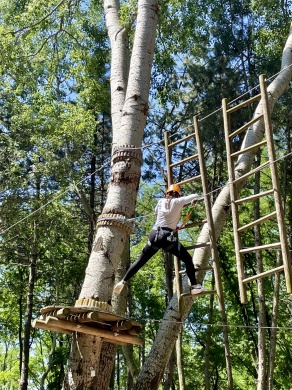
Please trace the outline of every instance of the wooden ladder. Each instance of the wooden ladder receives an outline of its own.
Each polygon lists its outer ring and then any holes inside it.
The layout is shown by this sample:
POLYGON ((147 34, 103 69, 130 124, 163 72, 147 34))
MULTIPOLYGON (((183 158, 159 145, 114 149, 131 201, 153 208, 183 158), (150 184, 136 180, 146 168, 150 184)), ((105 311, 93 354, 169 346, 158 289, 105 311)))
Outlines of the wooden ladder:
MULTIPOLYGON (((205 224, 207 222, 209 230, 209 241, 203 244, 199 243, 185 248, 188 249, 210 246, 213 263, 213 267, 198 268, 199 271, 207 271, 211 269, 213 270, 215 280, 216 290, 212 290, 202 294, 194 295, 197 297, 207 294, 217 294, 219 309, 221 314, 223 329, 223 333, 225 352, 227 379, 228 377, 228 389, 233 389, 233 382, 230 357, 230 353, 227 318, 225 308, 222 281, 220 273, 218 252, 211 206, 210 194, 207 182, 207 172, 204 157, 203 147, 201 138, 201 134, 198 117, 194 116, 194 123, 195 133, 172 143, 169 143, 168 132, 165 133, 165 142, 168 185, 173 184, 173 175, 172 168, 178 165, 184 164, 184 162, 198 159, 200 168, 200 175, 184 180, 176 184, 184 184, 193 181, 200 181, 204 195, 205 209, 205 213, 206 219, 200 222, 187 224, 186 228, 205 224), (195 138, 198 153, 177 163, 171 163, 171 150, 177 145, 190 139, 195 138)), ((184 297, 190 297, 192 294, 182 294, 182 281, 179 258, 175 257, 174 259, 175 269, 175 277, 178 301, 179 310, 182 314, 184 302, 183 301, 184 297)))
MULTIPOLYGON (((206 218, 203 220, 198 222, 186 224, 184 228, 190 228, 208 223, 209 231, 209 241, 206 243, 199 243, 186 247, 187 250, 197 248, 210 247, 213 263, 212 267, 197 268, 198 271, 205 271, 212 270, 214 274, 216 286, 216 290, 212 290, 200 293, 198 296, 208 294, 217 294, 220 302, 224 305, 222 284, 219 267, 218 256, 213 220, 211 210, 211 204, 207 181, 207 177, 202 144, 199 127, 199 122, 197 117, 194 117, 194 124, 195 132, 183 138, 171 143, 169 141, 169 137, 168 132, 164 132, 165 138, 166 162, 167 164, 167 176, 168 186, 173 184, 173 168, 193 160, 198 160, 200 168, 200 174, 175 183, 181 185, 192 182, 197 181, 200 183, 204 195, 205 209, 206 218), (191 156, 174 163, 171 163, 172 149, 181 143, 186 142, 191 139, 196 141, 197 148, 197 152, 191 156)), ((184 294, 182 292, 182 275, 185 271, 181 271, 179 258, 175 257, 174 256, 175 276, 176 287, 178 299, 179 311, 183 312, 183 298, 192 296, 190 293, 184 294)))
POLYGON ((281 192, 276 163, 276 158, 271 121, 267 90, 264 75, 259 76, 260 84, 260 93, 257 95, 233 107, 228 109, 227 104, 227 100, 223 99, 222 104, 227 157, 232 216, 237 269, 241 303, 247 303, 247 297, 246 284, 253 281, 279 272, 284 271, 286 283, 287 292, 291 294, 291 261, 285 226, 284 213, 281 198, 281 192), (244 260, 244 255, 253 252, 261 252, 270 249, 277 249, 281 251, 282 255, 283 265, 249 277, 245 277, 244 260), (242 242, 243 234, 249 229, 261 224, 272 218, 276 218, 279 232, 279 242, 262 245, 256 245, 253 247, 243 247, 242 242), (240 205, 266 196, 272 196, 274 200, 274 211, 240 227, 240 219, 239 217, 240 205), (234 162, 235 158, 247 152, 253 151, 266 145, 268 152, 268 161, 238 178, 235 177, 234 162), (271 182, 272 188, 246 197, 240 198, 237 186, 240 182, 266 168, 269 168, 271 176, 271 182), (258 121, 264 119, 265 135, 265 139, 255 144, 235 152, 233 151, 234 139, 244 132, 251 126, 258 121), (253 118, 243 126, 234 131, 231 130, 231 114, 240 109, 247 106, 260 99, 262 100, 263 113, 253 118))

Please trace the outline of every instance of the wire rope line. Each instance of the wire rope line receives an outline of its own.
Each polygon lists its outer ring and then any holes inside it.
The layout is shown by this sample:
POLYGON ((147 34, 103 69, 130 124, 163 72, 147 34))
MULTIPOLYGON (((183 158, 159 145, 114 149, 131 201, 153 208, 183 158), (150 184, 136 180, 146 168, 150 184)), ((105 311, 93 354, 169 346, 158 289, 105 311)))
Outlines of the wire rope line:
MULTIPOLYGON (((257 84, 256 86, 250 89, 239 96, 237 97, 233 100, 227 103, 229 105, 233 104, 237 101, 242 98, 246 95, 259 88, 260 84, 257 84)), ((278 72, 268 78, 266 78, 266 81, 270 81, 286 70, 292 66, 292 64, 290 64, 285 67, 278 72)), ((221 106, 220 108, 216 109, 215 110, 199 120, 201 122, 206 119, 213 115, 222 110, 221 106)))
MULTIPOLYGON (((248 325, 230 324, 210 323, 192 322, 191 325, 199 326, 218 327, 222 328, 223 327, 232 328, 253 329, 264 329, 271 330, 269 329, 288 330, 292 330, 292 325, 290 326, 261 326, 256 324, 254 325, 248 325)), ((185 321, 164 320, 164 319, 160 320, 149 318, 139 318, 138 320, 139 322, 150 323, 167 323, 174 324, 172 323, 181 324, 185 324, 185 321)))
POLYGON ((89 178, 96 173, 102 170, 108 165, 109 165, 110 161, 104 163, 101 167, 97 169, 89 175, 79 181, 79 182, 72 184, 66 189, 58 194, 46 203, 41 206, 37 209, 31 212, 23 218, 13 224, 4 230, 0 232, 0 235, 3 235, 17 225, 21 223, 49 205, 66 194, 76 186, 77 186, 89 178))
MULTIPOLYGON (((4 234, 20 223, 27 219, 31 216, 35 214, 45 207, 71 190, 72 184, 69 187, 49 201, 23 218, 6 229, 1 231, 0 235, 4 234)), ((146 149, 150 147, 164 142, 164 138, 160 140, 144 145, 140 147, 131 147, 131 149, 136 150, 141 150, 146 149)), ((85 178, 79 181, 76 185, 81 183, 90 177, 94 174, 104 169, 111 161, 110 159, 109 161, 101 166, 101 167, 85 177, 85 178)), ((245 95, 258 87, 258 84, 257 86, 249 90, 229 103, 227 104, 232 104, 245 95)), ((292 63, 286 67, 282 69, 277 73, 273 75, 266 80, 270 80, 275 77, 288 68, 292 66, 292 63)), ((203 118, 199 119, 202 121, 214 114, 222 110, 222 108, 218 108, 203 118)), ((210 192, 206 195, 216 192, 228 185, 228 181, 226 184, 210 192)), ((128 221, 133 221, 139 218, 145 218, 151 214, 147 215, 128 219, 128 221)), ((182 133, 178 131, 168 136, 172 138, 177 135, 182 133)), ((285 156, 267 164, 275 163, 275 162, 292 154, 290 153, 285 156)), ((186 129, 192 128, 193 130, 193 125, 189 125, 186 129)))
MULTIPOLYGON (((260 167, 254 169, 254 173, 255 173, 272 164, 274 164, 279 161, 284 159, 292 155, 292 152, 289 152, 289 153, 273 161, 269 162, 269 161, 264 164, 260 167)), ((224 188, 229 186, 230 184, 230 182, 228 180, 225 184, 215 189, 210 191, 206 194, 207 196, 212 194, 223 189, 224 188)), ((153 214, 147 214, 147 215, 136 217, 127 220, 130 222, 133 221, 137 219, 143 219, 153 214)))

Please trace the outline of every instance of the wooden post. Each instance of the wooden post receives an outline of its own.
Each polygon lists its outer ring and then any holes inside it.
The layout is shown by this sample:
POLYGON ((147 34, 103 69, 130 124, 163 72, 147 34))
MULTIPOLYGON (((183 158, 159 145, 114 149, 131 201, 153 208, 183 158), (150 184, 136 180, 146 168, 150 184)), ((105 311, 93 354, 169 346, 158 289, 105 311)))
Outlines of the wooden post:
POLYGON ((281 244, 282 257, 283 261, 287 292, 290 293, 292 292, 292 274, 290 254, 287 239, 287 235, 285 225, 284 213, 282 204, 278 174, 276 164, 276 157, 273 139, 273 135, 270 114, 268 95, 265 82, 264 75, 260 75, 259 79, 260 81, 260 87, 262 95, 263 107, 264 119, 268 150, 272 180, 274 190, 274 194, 275 206, 277 213, 279 233, 281 244))
POLYGON ((236 203, 235 203, 237 199, 236 188, 233 182, 235 178, 233 161, 231 155, 232 153, 230 141, 230 120, 229 116, 227 112, 227 100, 223 98, 222 103, 223 116, 224 124, 225 138, 226 142, 227 160, 229 176, 229 183, 231 203, 232 215, 234 233, 234 243, 235 247, 238 278, 240 295, 241 303, 247 303, 247 296, 246 289, 243 283, 244 275, 244 269, 242 255, 240 252, 241 248, 241 241, 240 236, 238 233, 239 226, 238 207, 236 203))
POLYGON ((171 153, 169 148, 168 131, 165 131, 164 133, 165 147, 166 159, 167 177, 168 186, 171 186, 169 185, 173 184, 172 172, 170 167, 171 163, 171 153))
POLYGON ((228 379, 228 389, 233 389, 233 382, 231 366, 230 355, 229 340, 228 336, 227 319, 225 308, 223 288, 220 270, 216 236, 215 235, 214 223, 212 214, 212 210, 208 186, 207 181, 207 172, 204 158, 204 154, 203 147, 199 125, 198 117, 196 115, 194 118, 194 123, 196 138, 197 147, 199 156, 200 168, 202 179, 202 186, 204 195, 206 215, 209 231, 211 253, 213 260, 213 265, 216 288, 222 320, 223 328, 223 333, 225 348, 226 368, 228 379))

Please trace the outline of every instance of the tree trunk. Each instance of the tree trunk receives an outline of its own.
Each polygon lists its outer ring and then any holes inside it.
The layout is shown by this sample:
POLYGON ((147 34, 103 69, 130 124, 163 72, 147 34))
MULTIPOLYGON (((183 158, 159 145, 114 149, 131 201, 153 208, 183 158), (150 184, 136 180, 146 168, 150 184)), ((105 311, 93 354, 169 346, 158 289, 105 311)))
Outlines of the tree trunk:
MULTIPOLYGON (((270 341, 269 363, 268 365, 267 386, 267 390, 272 390, 273 388, 274 372, 275 368, 276 350, 277 334, 279 303, 280 279, 280 274, 275 274, 274 291, 273 299, 272 318, 271 328, 270 341)), ((277 255, 276 266, 281 266, 281 255, 278 250, 277 255)))
POLYGON ((33 238, 31 259, 29 271, 28 289, 27 296, 27 304, 25 316, 25 321, 23 339, 22 363, 21 368, 21 372, 19 384, 19 390, 27 390, 28 388, 29 359, 30 345, 30 339, 32 324, 33 301, 34 295, 34 289, 36 277, 36 258, 37 260, 36 247, 37 244, 36 239, 36 224, 34 221, 33 232, 33 238))
MULTIPOLYGON (((158 0, 139 0, 136 27, 130 66, 128 52, 128 33, 119 23, 119 0, 104 0, 104 8, 107 27, 111 45, 111 96, 113 139, 111 166, 111 174, 106 203, 97 222, 97 231, 86 271, 83 285, 79 298, 90 298, 105 302, 111 301, 116 272, 122 256, 123 250, 130 234, 132 225, 129 221, 134 215, 141 170, 142 158, 141 148, 147 113, 151 71, 155 42, 155 34, 158 17, 158 0)), ((64 389, 107 389, 114 360, 116 345, 104 343, 101 338, 78 334, 73 337, 67 373, 64 383, 64 389)))
POLYGON ((180 332, 176 343, 176 349, 177 363, 177 367, 179 383, 179 390, 185 390, 185 379, 182 361, 182 332, 180 332))
MULTIPOLYGON (((212 326, 208 325, 206 337, 206 344, 204 352, 205 365, 204 372, 204 376, 205 390, 210 390, 210 359, 210 354, 212 339, 212 326)), ((209 307, 208 324, 212 324, 213 320, 214 302, 214 295, 211 295, 210 298, 209 303, 209 307)), ((213 273, 212 282, 212 289, 216 288, 215 287, 215 282, 214 275, 213 273)))

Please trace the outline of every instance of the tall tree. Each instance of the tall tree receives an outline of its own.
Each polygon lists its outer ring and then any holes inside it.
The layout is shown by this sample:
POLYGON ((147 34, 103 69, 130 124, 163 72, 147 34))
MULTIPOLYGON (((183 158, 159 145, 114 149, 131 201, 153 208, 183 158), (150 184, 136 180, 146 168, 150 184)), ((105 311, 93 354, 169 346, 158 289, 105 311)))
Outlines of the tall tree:
MULTIPOLYGON (((111 165, 111 174, 106 203, 97 222, 98 228, 86 272, 81 292, 79 298, 91 298, 107 302, 111 300, 112 292, 115 276, 127 238, 131 230, 131 225, 127 220, 134 216, 142 159, 141 149, 144 129, 148 110, 148 100, 152 62, 155 44, 155 34, 158 17, 158 0, 138 0, 137 17, 135 34, 131 54, 131 60, 129 60, 129 47, 128 30, 120 24, 119 16, 120 6, 119 1, 104 0, 104 8, 107 27, 111 45, 111 105, 113 144, 111 165)), ((98 385, 99 389, 107 389, 113 364, 115 352, 115 347, 107 343, 103 343, 101 339, 86 335, 79 336, 73 339, 67 374, 63 389, 72 389, 78 387, 88 389, 98 385)))

